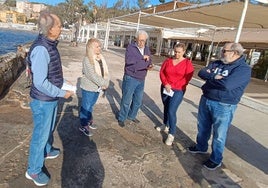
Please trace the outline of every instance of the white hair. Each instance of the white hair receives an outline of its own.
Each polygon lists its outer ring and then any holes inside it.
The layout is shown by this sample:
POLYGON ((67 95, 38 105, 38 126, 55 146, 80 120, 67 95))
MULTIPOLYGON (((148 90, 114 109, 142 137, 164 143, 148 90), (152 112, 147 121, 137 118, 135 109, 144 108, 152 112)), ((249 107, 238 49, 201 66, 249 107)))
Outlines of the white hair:
POLYGON ((138 32, 137 30, 136 37, 137 38, 139 38, 140 35, 145 35, 147 40, 149 36, 147 32, 143 30, 139 30, 138 32))
POLYGON ((50 13, 46 10, 45 10, 41 12, 40 11, 40 16, 38 20, 38 26, 40 34, 42 34, 46 36, 48 36, 48 33, 50 29, 54 26, 54 19, 50 13))

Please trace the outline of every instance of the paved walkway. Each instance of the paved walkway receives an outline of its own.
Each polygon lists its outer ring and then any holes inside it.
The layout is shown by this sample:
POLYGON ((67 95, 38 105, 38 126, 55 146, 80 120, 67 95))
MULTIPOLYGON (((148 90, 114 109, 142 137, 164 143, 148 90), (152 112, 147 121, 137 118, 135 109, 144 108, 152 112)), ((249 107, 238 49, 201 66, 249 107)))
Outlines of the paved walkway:
MULTIPOLYGON (((166 146, 163 142, 167 136, 164 132, 159 133, 153 128, 161 124, 162 112, 163 108, 159 94, 159 72, 155 70, 149 72, 146 81, 143 105, 137 117, 142 121, 138 125, 129 123, 125 128, 119 127, 115 118, 121 97, 121 86, 124 63, 123 56, 107 50, 104 54, 109 65, 111 76, 110 86, 105 99, 100 97, 94 111, 94 121, 99 127, 92 138, 85 137, 78 130, 79 121, 78 115, 80 96, 80 90, 71 100, 60 100, 57 128, 55 132, 55 146, 61 148, 62 154, 57 159, 45 161, 45 167, 52 177, 48 187, 100 187, 109 188, 164 187, 168 188, 187 187, 259 187, 263 188, 268 186, 268 129, 267 125, 268 115, 264 113, 244 105, 239 105, 234 120, 230 129, 223 161, 223 167, 211 172, 202 167, 202 162, 207 159, 209 155, 193 155, 187 152, 186 148, 194 142, 196 134, 196 121, 198 102, 201 95, 200 88, 190 84, 177 114, 179 122, 174 144, 170 147, 166 146)), ((0 157, 0 187, 10 187, 14 188, 29 187, 34 187, 33 183, 24 177, 27 164, 28 151, 32 128, 31 114, 28 105, 28 91, 25 77, 22 75, 11 88, 8 94, 0 103, 0 157)), ((81 44, 78 48, 70 47, 68 43, 60 42, 59 47, 64 66, 63 70, 66 79, 75 84, 79 84, 81 73, 81 63, 85 50, 85 45, 81 44)))

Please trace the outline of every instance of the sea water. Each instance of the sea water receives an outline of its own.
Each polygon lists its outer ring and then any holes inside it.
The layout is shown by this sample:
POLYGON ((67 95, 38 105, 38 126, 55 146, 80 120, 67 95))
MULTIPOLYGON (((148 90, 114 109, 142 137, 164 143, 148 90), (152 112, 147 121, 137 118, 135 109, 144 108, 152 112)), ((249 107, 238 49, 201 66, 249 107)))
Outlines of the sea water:
POLYGON ((13 30, 0 28, 0 55, 2 55, 11 52, 16 52, 17 50, 18 45, 22 45, 24 44, 33 42, 35 38, 36 38, 38 34, 37 32, 29 31, 13 30))

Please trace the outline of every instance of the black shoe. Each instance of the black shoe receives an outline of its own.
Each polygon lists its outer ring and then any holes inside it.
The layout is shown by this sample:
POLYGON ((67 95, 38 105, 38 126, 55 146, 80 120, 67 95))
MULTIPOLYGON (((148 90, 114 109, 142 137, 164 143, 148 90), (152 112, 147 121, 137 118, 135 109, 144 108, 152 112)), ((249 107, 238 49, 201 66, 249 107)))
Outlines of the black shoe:
POLYGON ((83 134, 90 137, 94 135, 90 132, 90 131, 88 126, 80 126, 79 129, 83 134))
POLYGON ((193 147, 189 147, 188 150, 190 153, 197 154, 206 154, 207 152, 206 151, 202 151, 198 150, 196 146, 191 146, 193 147))
POLYGON ((124 121, 118 121, 118 125, 121 127, 125 127, 125 125, 124 121))
POLYGON ((131 121, 137 124, 141 122, 139 120, 135 118, 136 119, 131 119, 131 121))
POLYGON ((203 164, 204 167, 209 170, 214 170, 222 165, 220 164, 222 163, 217 164, 213 162, 209 159, 210 160, 208 160, 204 163, 203 164))

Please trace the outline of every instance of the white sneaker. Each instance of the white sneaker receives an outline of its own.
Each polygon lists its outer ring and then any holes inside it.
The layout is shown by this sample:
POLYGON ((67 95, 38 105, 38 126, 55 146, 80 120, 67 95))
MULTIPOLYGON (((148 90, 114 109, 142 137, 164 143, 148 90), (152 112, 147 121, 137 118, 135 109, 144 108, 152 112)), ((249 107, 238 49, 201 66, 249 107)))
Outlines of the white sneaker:
POLYGON ((162 130, 162 126, 158 126, 157 125, 156 130, 160 132, 162 130))
POLYGON ((155 130, 160 131, 158 132, 165 130, 163 131, 168 132, 169 128, 165 125, 164 124, 155 128, 157 129, 155 130))
POLYGON ((174 136, 170 134, 168 134, 168 136, 165 142, 166 145, 171 146, 174 140, 174 136))
POLYGON ((169 132, 169 127, 167 126, 165 126, 164 132, 167 133, 169 132))

